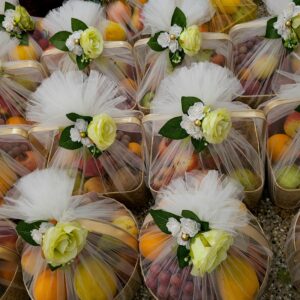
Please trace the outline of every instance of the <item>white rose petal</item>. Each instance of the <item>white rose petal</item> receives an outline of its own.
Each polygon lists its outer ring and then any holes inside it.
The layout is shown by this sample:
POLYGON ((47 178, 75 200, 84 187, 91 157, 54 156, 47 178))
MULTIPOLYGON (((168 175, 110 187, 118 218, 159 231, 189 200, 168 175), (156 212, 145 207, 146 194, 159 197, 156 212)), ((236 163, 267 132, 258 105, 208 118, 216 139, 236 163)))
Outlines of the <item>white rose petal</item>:
POLYGON ((158 44, 162 47, 165 48, 169 47, 170 41, 171 41, 170 38, 169 34, 167 32, 163 32, 162 34, 161 32, 157 39, 158 44))

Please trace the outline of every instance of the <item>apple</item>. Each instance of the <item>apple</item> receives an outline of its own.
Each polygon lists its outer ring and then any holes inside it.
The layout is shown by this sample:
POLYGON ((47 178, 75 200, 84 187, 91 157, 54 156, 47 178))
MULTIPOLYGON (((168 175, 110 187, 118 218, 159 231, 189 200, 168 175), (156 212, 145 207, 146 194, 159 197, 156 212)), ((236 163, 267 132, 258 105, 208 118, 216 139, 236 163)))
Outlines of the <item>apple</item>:
POLYGON ((150 109, 150 107, 151 103, 155 96, 155 93, 150 91, 151 92, 147 92, 140 101, 140 105, 145 108, 150 109))
POLYGON ((245 168, 240 168, 242 169, 236 169, 232 174, 231 172, 230 177, 239 182, 244 187, 245 191, 252 191, 256 189, 260 186, 261 182, 258 176, 255 174, 250 170, 245 168))
POLYGON ((108 191, 107 189, 107 185, 105 184, 104 180, 101 180, 100 177, 91 177, 91 178, 87 180, 84 184, 84 192, 86 193, 93 192, 100 193, 104 193, 108 191))
POLYGON ((280 186, 286 189, 295 189, 300 188, 300 167, 294 164, 293 165, 287 166, 277 170, 275 174, 277 182, 280 186))
POLYGON ((31 151, 27 151, 23 153, 21 153, 23 154, 17 157, 16 156, 16 160, 27 169, 30 171, 34 171, 38 166, 37 162, 38 160, 37 154, 35 152, 31 151))
POLYGON ((84 163, 85 162, 81 161, 79 168, 82 172, 85 177, 91 177, 98 176, 104 173, 104 170, 102 165, 100 161, 94 158, 90 158, 86 160, 86 164, 84 169, 84 163))
POLYGON ((113 2, 109 4, 106 10, 108 18, 108 19, 117 23, 123 23, 125 20, 125 23, 128 23, 128 19, 129 21, 131 16, 131 11, 130 6, 125 3, 124 3, 121 1, 113 1, 113 2))
POLYGON ((286 118, 286 119, 284 123, 284 132, 292 138, 294 138, 299 131, 300 129, 300 113, 296 111, 292 113, 286 118))
POLYGON ((120 216, 115 219, 114 219, 112 223, 116 226, 124 230, 135 237, 137 237, 138 233, 138 230, 136 225, 134 221, 130 216, 124 215, 122 216, 120 216))
POLYGON ((270 54, 265 54, 255 60, 252 67, 251 72, 255 78, 264 80, 270 77, 275 71, 279 63, 279 59, 272 54, 268 53, 270 54))

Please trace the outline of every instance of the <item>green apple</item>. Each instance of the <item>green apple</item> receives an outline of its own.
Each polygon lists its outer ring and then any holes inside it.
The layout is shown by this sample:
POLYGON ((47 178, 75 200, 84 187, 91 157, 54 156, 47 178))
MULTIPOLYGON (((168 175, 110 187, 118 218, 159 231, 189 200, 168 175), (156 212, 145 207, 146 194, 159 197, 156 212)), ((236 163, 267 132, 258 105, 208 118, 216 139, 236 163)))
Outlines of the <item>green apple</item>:
POLYGON ((255 190, 260 186, 261 182, 259 177, 250 170, 248 169, 236 169, 230 176, 234 179, 240 182, 240 184, 244 187, 245 191, 251 191, 255 190))
POLYGON ((150 106, 153 99, 155 95, 155 93, 150 91, 151 92, 147 92, 141 100, 140 102, 141 106, 145 108, 150 109, 150 106))
POLYGON ((286 189, 295 189, 300 188, 300 167, 294 164, 293 165, 287 166, 280 169, 276 171, 276 174, 275 174, 277 182, 280 186, 286 189))

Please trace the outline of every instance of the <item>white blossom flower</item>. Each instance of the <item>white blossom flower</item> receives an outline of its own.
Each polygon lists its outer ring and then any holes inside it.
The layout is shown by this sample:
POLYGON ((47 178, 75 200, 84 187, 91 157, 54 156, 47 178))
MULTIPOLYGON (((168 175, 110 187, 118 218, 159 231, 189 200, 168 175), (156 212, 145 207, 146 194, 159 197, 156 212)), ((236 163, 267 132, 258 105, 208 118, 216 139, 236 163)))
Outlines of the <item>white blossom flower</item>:
POLYGON ((83 54, 83 50, 79 43, 81 35, 82 35, 83 31, 81 30, 77 31, 76 31, 71 34, 66 41, 66 46, 69 50, 71 52, 78 56, 80 56, 83 54))
POLYGON ((82 144, 87 147, 91 147, 93 144, 93 143, 87 136, 86 138, 82 138, 81 141, 82 144))
POLYGON ((87 131, 88 123, 88 122, 83 119, 77 119, 75 123, 75 128, 76 128, 81 132, 85 132, 87 131))
POLYGON ((81 142, 82 138, 80 132, 77 128, 73 127, 75 128, 71 128, 70 131, 70 137, 73 142, 81 142))
POLYGON ((43 235, 42 234, 39 230, 35 229, 31 231, 31 236, 34 241, 39 245, 42 243, 42 239, 43 235))
POLYGON ((172 26, 169 32, 166 32, 160 33, 157 39, 158 44, 162 47, 165 48, 169 48, 169 50, 173 53, 180 49, 178 39, 182 31, 182 28, 176 24, 172 26))
POLYGON ((202 102, 198 102, 191 106, 188 111, 188 115, 190 119, 190 120, 194 121, 198 120, 202 120, 204 118, 205 114, 205 107, 203 103, 202 102))
POLYGON ((191 136, 195 139, 202 139, 203 135, 201 128, 201 127, 196 125, 194 120, 191 119, 188 115, 184 114, 182 117, 182 122, 181 120, 180 126, 191 136))
POLYGON ((50 228, 54 226, 52 223, 47 222, 43 222, 43 224, 42 222, 39 228, 39 232, 41 232, 43 234, 50 228))
POLYGON ((190 243, 190 238, 191 238, 198 234, 199 230, 200 230, 200 226, 197 222, 187 218, 181 218, 179 223, 175 218, 169 218, 169 219, 166 225, 169 231, 176 240, 179 245, 184 246, 188 249, 189 249, 190 243), (181 237, 184 235, 188 235, 189 238, 186 240, 181 237))
POLYGON ((300 6, 295 6, 297 5, 293 2, 290 2, 288 8, 284 10, 283 11, 278 17, 276 22, 275 22, 273 26, 277 30, 279 35, 281 35, 284 40, 285 40, 289 39, 292 32, 291 30, 291 26, 289 26, 288 27, 287 22, 292 20, 291 19, 300 13, 300 6))
POLYGON ((9 9, 5 11, 4 19, 2 23, 2 25, 5 29, 7 32, 11 32, 15 31, 14 19, 15 15, 15 11, 11 9, 9 9))
POLYGON ((70 133, 70 137, 73 142, 79 142, 83 144, 85 146, 89 147, 93 145, 92 141, 87 137, 86 136, 88 125, 89 125, 88 122, 82 119, 77 119, 73 128, 71 128, 70 133), (84 133, 83 135, 81 134, 84 133))

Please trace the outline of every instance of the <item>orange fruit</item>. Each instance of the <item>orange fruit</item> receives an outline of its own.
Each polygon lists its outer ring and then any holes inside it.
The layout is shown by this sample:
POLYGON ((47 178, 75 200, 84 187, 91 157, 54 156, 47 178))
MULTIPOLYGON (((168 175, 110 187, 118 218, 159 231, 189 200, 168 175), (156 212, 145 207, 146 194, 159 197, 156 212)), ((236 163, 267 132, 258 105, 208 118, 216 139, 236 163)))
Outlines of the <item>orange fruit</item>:
POLYGON ((19 45, 12 49, 12 50, 10 54, 10 58, 13 60, 37 60, 38 58, 37 52, 36 51, 32 45, 19 45))
POLYGON ((268 153, 272 161, 273 162, 277 162, 288 148, 292 140, 288 135, 284 134, 275 134, 269 138, 267 143, 268 153))
POLYGON ((124 41, 127 39, 127 35, 125 29, 119 24, 115 22, 111 21, 109 21, 104 31, 104 40, 109 41, 124 41))
POLYGON ((33 295, 35 300, 64 300, 68 297, 66 297, 66 293, 65 282, 63 272, 59 270, 53 271, 46 269, 38 275, 33 287, 33 295))
POLYGON ((208 32, 209 31, 209 27, 207 23, 200 25, 199 28, 200 32, 208 32))
POLYGON ((21 262, 22 270, 31 275, 34 275, 36 268, 37 264, 41 262, 39 262, 41 256, 41 252, 39 247, 33 247, 32 250, 28 251, 27 251, 22 255, 21 262))
POLYGON ((170 237, 170 235, 168 235, 156 229, 143 234, 140 238, 139 241, 140 254, 141 252, 142 256, 150 260, 154 260, 157 257, 161 250, 164 244, 170 237))
POLYGON ((214 0, 215 5, 217 6, 218 10, 225 14, 233 14, 237 12, 241 4, 241 0, 214 0))
POLYGON ((3 198, 7 192, 13 185, 17 180, 18 179, 16 174, 15 174, 13 170, 12 171, 4 161, 0 159, 0 171, 1 169, 0 178, 0 194, 3 198))
POLYGON ((135 142, 130 142, 128 145, 129 150, 136 154, 136 155, 141 156, 142 152, 142 148, 140 144, 135 142))
POLYGON ((6 122, 7 125, 14 125, 27 124, 27 122, 23 117, 17 116, 11 116, 13 117, 9 117, 6 122))
POLYGON ((10 282, 13 278, 17 269, 17 265, 15 262, 7 261, 2 261, 0 264, 0 280, 4 280, 8 282, 10 282))
POLYGON ((245 258, 230 256, 226 260, 219 268, 217 274, 217 280, 222 300, 250 300, 255 299, 260 286, 256 272, 254 268, 245 258))

